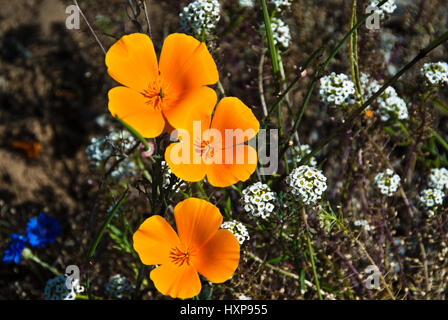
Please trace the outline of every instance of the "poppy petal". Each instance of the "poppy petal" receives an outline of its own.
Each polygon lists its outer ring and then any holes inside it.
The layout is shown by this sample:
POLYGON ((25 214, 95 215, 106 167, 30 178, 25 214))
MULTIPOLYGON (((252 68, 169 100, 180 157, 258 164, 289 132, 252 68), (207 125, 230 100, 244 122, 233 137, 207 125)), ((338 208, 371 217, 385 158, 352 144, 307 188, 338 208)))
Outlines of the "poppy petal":
POLYGON ((221 164, 213 163, 207 165, 207 179, 210 184, 216 187, 227 187, 239 181, 246 181, 252 174, 255 170, 257 165, 257 151, 248 145, 237 145, 239 146, 234 146, 230 149, 223 150, 224 155, 222 157, 223 159, 221 164), (233 157, 227 156, 229 160, 226 159, 225 151, 232 151, 233 157))
POLYGON ((257 119, 250 108, 245 105, 240 99, 233 97, 226 97, 221 99, 217 106, 212 119, 211 127, 220 131, 222 135, 222 139, 225 140, 225 147, 227 148, 234 145, 243 143, 253 138, 258 133, 260 125, 257 119), (225 137, 227 132, 232 133, 234 137, 230 136, 229 138, 225 137))
POLYGON ((156 137, 161 134, 165 126, 165 120, 161 111, 153 109, 153 107, 146 104, 145 97, 141 94, 132 89, 122 86, 118 86, 109 90, 109 110, 114 117, 117 116, 139 132, 143 137, 148 138, 156 137))
POLYGON ((154 283, 157 290, 163 294, 171 296, 173 298, 177 298, 184 299, 191 298, 199 294, 201 290, 201 284, 198 273, 192 264, 189 265, 185 264, 180 267, 172 263, 168 263, 162 265, 151 271, 150 278, 154 283))
POLYGON ((105 62, 108 68, 108 72, 111 77, 123 85, 141 92, 146 89, 151 82, 158 78, 158 66, 157 59, 153 44, 151 40, 147 35, 140 33, 129 34, 124 36, 114 44, 110 48, 106 54, 105 62))
POLYGON ((193 121, 205 121, 203 125, 209 127, 211 116, 217 101, 217 96, 215 91, 208 87, 197 87, 181 94, 174 99, 167 97, 164 102, 163 114, 172 127, 189 130, 193 121))
POLYGON ((212 204, 204 200, 196 198, 189 198, 179 203, 175 208, 174 212, 178 234, 181 242, 183 244, 194 252, 200 250, 203 245, 216 234, 222 222, 222 216, 218 208, 212 204))
POLYGON ((217 68, 215 63, 205 44, 199 41, 193 37, 185 34, 175 33, 169 35, 165 40, 161 51, 159 67, 161 77, 168 83, 176 87, 177 90, 182 91, 188 88, 214 84, 218 81, 219 77, 217 68))
POLYGON ((195 164, 193 161, 193 151, 191 147, 187 147, 188 141, 183 142, 173 143, 166 148, 165 155, 165 159, 172 173, 179 178, 185 181, 192 182, 200 181, 205 178, 206 172, 206 168, 201 159, 199 159, 199 163, 195 164), (184 159, 182 155, 186 155, 184 159), (186 153, 189 152, 189 155, 186 153))
POLYGON ((220 229, 201 249, 197 255, 193 257, 192 262, 200 273, 210 281, 214 283, 222 283, 230 278, 238 267, 240 256, 240 246, 236 237, 228 230, 224 229, 220 229))
POLYGON ((179 244, 179 239, 176 233, 164 218, 158 215, 154 215, 144 221, 139 228, 133 235, 133 247, 138 254, 143 264, 148 265, 170 263, 169 258, 170 250, 179 244))

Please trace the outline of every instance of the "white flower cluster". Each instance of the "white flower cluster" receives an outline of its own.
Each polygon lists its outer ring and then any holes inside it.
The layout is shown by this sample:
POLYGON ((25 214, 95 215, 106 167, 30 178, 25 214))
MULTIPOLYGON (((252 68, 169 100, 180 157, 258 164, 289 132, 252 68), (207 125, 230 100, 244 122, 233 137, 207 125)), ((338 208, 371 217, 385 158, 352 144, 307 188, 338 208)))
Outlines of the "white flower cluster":
POLYGON ((180 14, 180 26, 185 32, 190 34, 198 38, 203 35, 207 35, 211 33, 216 26, 220 19, 220 5, 218 0, 195 0, 187 6, 183 8, 183 10, 180 14))
POLYGON ((392 118, 397 118, 403 120, 408 118, 408 112, 406 104, 403 99, 397 96, 390 96, 384 100, 380 101, 378 108, 380 117, 382 121, 387 121, 392 118))
POLYGON ((445 62, 439 62, 435 63, 427 63, 422 67, 421 72, 429 83, 432 85, 441 86, 439 85, 444 85, 448 84, 448 64, 445 62))
POLYGON ((240 222, 236 221, 237 220, 233 220, 231 221, 227 221, 223 223, 222 222, 221 228, 226 229, 227 229, 233 233, 237 239, 241 246, 244 242, 245 241, 250 239, 250 237, 246 227, 240 222))
POLYGON ((350 99, 355 93, 355 85, 347 75, 343 74, 337 74, 333 72, 329 75, 325 76, 320 79, 320 88, 319 93, 322 101, 330 106, 339 106, 345 103, 349 103, 350 99))
POLYGON ((382 194, 390 197, 391 196, 396 192, 399 186, 401 178, 390 169, 386 169, 385 171, 377 174, 374 179, 374 182, 376 186, 380 192, 382 194))
POLYGON ((241 295, 237 298, 240 300, 252 300, 252 298, 244 295, 241 295))
POLYGON ((367 220, 363 219, 362 220, 358 220, 354 221, 354 225, 357 227, 361 227, 366 231, 370 231, 371 229, 371 228, 367 220))
MULTIPOLYGON (((376 100, 379 116, 382 121, 387 121, 395 118, 403 120, 408 118, 408 110, 405 101, 399 97, 396 91, 393 87, 387 87, 385 90, 376 100)), ((380 83, 374 79, 371 79, 366 73, 361 73, 360 80, 361 86, 363 90, 363 94, 366 99, 370 98, 374 93, 378 91, 381 87, 380 83)), ((369 107, 366 109, 370 109, 370 105, 369 107)))
POLYGON ((428 212, 429 216, 434 216, 439 206, 443 204, 443 199, 445 195, 443 191, 439 189, 431 188, 423 190, 420 194, 419 199, 420 203, 427 212, 428 212))
MULTIPOLYGON (((312 150, 310 146, 306 144, 301 144, 303 145, 293 147, 292 149, 292 153, 296 158, 296 162, 298 163, 306 156, 310 153, 312 152, 312 150)), ((312 157, 305 163, 312 166, 316 166, 317 164, 315 157, 312 157)))
POLYGON ((48 280, 45 286, 44 292, 44 296, 45 300, 75 300, 77 293, 81 293, 84 291, 84 287, 79 284, 79 280, 71 278, 71 289, 67 288, 66 280, 70 278, 66 275, 61 275, 54 278, 48 280))
MULTIPOLYGON (((270 22, 273 35, 273 40, 275 45, 278 46, 282 47, 284 49, 288 48, 291 40, 290 30, 288 25, 283 22, 282 20, 275 17, 273 17, 270 22)), ((266 28, 264 23, 263 22, 260 26, 260 33, 264 35, 266 38, 266 28)))
POLYGON ((327 184, 326 183, 327 179, 320 170, 310 166, 306 165, 302 165, 291 172, 286 179, 286 182, 288 185, 292 194, 298 198, 303 204, 308 205, 313 204, 320 200, 323 193, 327 188, 327 184))
POLYGON ((260 217, 264 219, 268 218, 276 206, 274 205, 276 197, 274 192, 272 192, 268 185, 258 182, 243 190, 242 193, 241 204, 245 211, 255 217, 260 217))
POLYGON ((129 280, 125 277, 118 274, 109 278, 108 282, 106 283, 105 290, 106 295, 109 297, 117 299, 123 299, 128 293, 132 288, 132 286, 129 280))
POLYGON ((182 189, 187 186, 186 182, 177 177, 173 175, 171 170, 165 160, 161 161, 162 177, 162 186, 165 190, 171 186, 172 179, 174 179, 172 186, 172 188, 176 188, 178 184, 180 189, 182 189))
POLYGON ((272 3, 277 11, 279 11, 283 8, 289 7, 291 4, 290 0, 269 0, 268 3, 272 3))
MULTIPOLYGON (((389 0, 385 3, 379 8, 375 11, 382 17, 387 13, 387 14, 391 14, 395 11, 397 7, 394 0, 389 0)), ((381 0, 371 0, 368 6, 375 7, 377 7, 381 0)))
MULTIPOLYGON (((91 139, 91 144, 86 149, 87 158, 90 160, 91 164, 97 167, 101 167, 104 166, 107 170, 109 165, 113 165, 107 160, 115 158, 115 160, 119 159, 116 150, 121 150, 121 153, 126 153, 134 146, 136 142, 134 137, 127 131, 114 132, 116 131, 110 133, 108 137, 95 137, 91 139)), ((129 159, 124 159, 111 173, 112 177, 117 178, 134 175, 135 163, 129 159)))
POLYGON ((443 190, 444 188, 448 188, 448 171, 446 168, 442 168, 438 169, 439 168, 433 168, 430 173, 428 177, 428 187, 443 190))

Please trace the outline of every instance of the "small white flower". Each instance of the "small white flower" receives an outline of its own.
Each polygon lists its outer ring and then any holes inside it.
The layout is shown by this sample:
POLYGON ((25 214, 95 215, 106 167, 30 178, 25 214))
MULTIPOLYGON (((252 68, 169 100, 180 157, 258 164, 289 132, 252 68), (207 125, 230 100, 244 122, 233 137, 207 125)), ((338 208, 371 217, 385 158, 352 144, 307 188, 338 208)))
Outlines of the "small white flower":
POLYGON ((286 179, 286 182, 292 194, 296 196, 300 201, 307 205, 313 204, 321 198, 322 194, 327 188, 326 182, 326 178, 321 171, 313 167, 306 165, 302 165, 291 172, 286 179))
POLYGON ((202 36, 203 34, 206 35, 210 34, 216 27, 220 19, 220 5, 218 0, 196 0, 187 5, 180 14, 180 23, 181 27, 185 32, 190 34, 198 38, 202 36))
MULTIPOLYGON (((382 17, 386 16, 384 15, 387 14, 391 14, 395 11, 397 7, 394 0, 389 0, 376 10, 376 12, 382 17)), ((375 7, 377 7, 380 2, 382 2, 379 0, 371 0, 368 6, 375 7)))
POLYGON ((430 216, 434 216, 439 206, 443 205, 443 200, 445 195, 442 190, 438 189, 429 188, 424 190, 420 193, 419 200, 421 206, 426 210, 429 215, 430 216))
POLYGON ((437 168, 433 168, 430 173, 428 177, 428 186, 432 188, 443 190, 444 188, 448 188, 448 171, 446 168, 442 168, 438 169, 437 168))
POLYGON ((389 197, 393 195, 397 190, 399 186, 401 178, 390 169, 386 169, 385 171, 377 174, 374 179, 374 183, 380 192, 380 193, 389 197))
POLYGON ((241 246, 244 242, 245 241, 250 239, 250 237, 246 227, 240 222, 239 222, 235 220, 231 221, 227 221, 223 223, 222 222, 221 228, 226 229, 232 232, 235 235, 241 246))
POLYGON ((422 67, 421 72, 424 76, 429 84, 436 86, 440 86, 448 84, 448 64, 445 62, 438 62, 436 63, 427 63, 422 67))
POLYGON ((67 288, 67 283, 66 283, 69 278, 67 275, 61 275, 54 278, 48 280, 45 286, 44 292, 44 296, 45 300, 74 300, 77 293, 81 293, 84 291, 84 287, 79 284, 79 280, 71 278, 71 289, 67 288))
POLYGON ((350 96, 355 95, 355 86, 348 76, 344 74, 337 74, 333 72, 329 75, 325 76, 320 79, 320 88, 319 92, 322 103, 323 102, 331 107, 339 106, 344 103, 348 103, 350 96))
MULTIPOLYGON (((273 17, 270 22, 273 35, 273 40, 275 45, 280 46, 280 47, 285 49, 289 47, 289 44, 291 40, 290 30, 288 25, 286 24, 281 20, 275 17, 273 17)), ((266 28, 264 23, 263 22, 260 26, 260 33, 266 36, 266 28)))
POLYGON ((274 192, 272 192, 268 185, 258 182, 243 190, 242 193, 241 204, 245 211, 255 217, 260 217, 264 219, 268 218, 273 210, 274 210, 276 197, 274 192))
POLYGON ((132 286, 129 280, 125 277, 118 274, 109 278, 108 282, 106 283, 105 290, 106 295, 112 298, 119 299, 121 299, 126 296, 132 288, 132 286))

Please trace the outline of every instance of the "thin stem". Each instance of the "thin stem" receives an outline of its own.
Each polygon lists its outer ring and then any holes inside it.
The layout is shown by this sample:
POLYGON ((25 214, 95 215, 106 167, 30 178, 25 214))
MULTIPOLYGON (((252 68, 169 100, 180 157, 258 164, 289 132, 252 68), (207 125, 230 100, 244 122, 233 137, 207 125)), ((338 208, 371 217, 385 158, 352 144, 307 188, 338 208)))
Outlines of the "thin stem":
POLYGON ((128 131, 143 144, 145 148, 144 151, 148 151, 149 149, 150 148, 148 143, 145 138, 132 127, 124 121, 117 116, 119 115, 115 115, 115 119, 116 119, 124 126, 125 126, 128 131))
POLYGON ((93 35, 96 41, 100 47, 104 54, 106 54, 106 51, 104 47, 93 29, 89 23, 83 12, 79 6, 77 0, 73 0, 74 4, 76 5, 79 12, 86 23, 88 27, 93 35))
POLYGON ((275 86, 275 91, 278 92, 279 90, 279 65, 277 57, 277 51, 274 42, 273 38, 273 34, 271 26, 269 13, 267 7, 266 0, 260 0, 262 8, 263 15, 266 33, 267 43, 272 65, 274 82, 275 86))

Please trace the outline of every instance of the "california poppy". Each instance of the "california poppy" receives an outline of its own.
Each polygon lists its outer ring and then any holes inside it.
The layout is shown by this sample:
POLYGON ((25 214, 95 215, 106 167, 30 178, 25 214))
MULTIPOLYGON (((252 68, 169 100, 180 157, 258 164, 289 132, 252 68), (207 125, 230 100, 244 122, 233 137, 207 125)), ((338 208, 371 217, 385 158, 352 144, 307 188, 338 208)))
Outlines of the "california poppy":
POLYGON ((177 234, 166 220, 159 215, 155 215, 145 220, 133 236, 133 245, 141 260, 146 265, 160 265, 151 271, 150 277, 158 291, 165 295, 169 295, 173 298, 179 298, 184 299, 193 297, 199 294, 201 290, 201 284, 198 272, 212 283, 222 283, 231 277, 239 264, 240 248, 237 238, 228 229, 219 229, 222 223, 223 218, 217 207, 207 201, 195 198, 189 198, 176 205, 174 213, 177 229, 177 234))
POLYGON ((176 128, 183 128, 189 123, 204 116, 211 116, 215 104, 217 99, 215 91, 207 86, 216 83, 219 78, 216 65, 205 44, 188 35, 175 33, 170 35, 165 39, 161 53, 159 63, 151 40, 147 35, 140 33, 125 35, 108 50, 105 60, 109 75, 122 85, 109 90, 109 110, 113 116, 117 116, 136 130, 145 138, 155 137, 161 134, 165 126, 176 128))
POLYGON ((227 187, 239 181, 246 181, 256 169, 257 159, 257 153, 255 149, 243 143, 256 136, 260 124, 250 109, 240 99, 233 97, 225 97, 218 103, 212 119, 208 118, 203 118, 200 124, 199 137, 195 135, 192 125, 185 129, 188 138, 183 137, 182 131, 178 132, 180 142, 176 142, 169 145, 165 152, 165 159, 173 173, 179 178, 186 181, 200 181, 206 176, 210 184, 217 187, 227 187), (206 131, 215 130, 216 136, 212 134, 206 137, 206 131))

